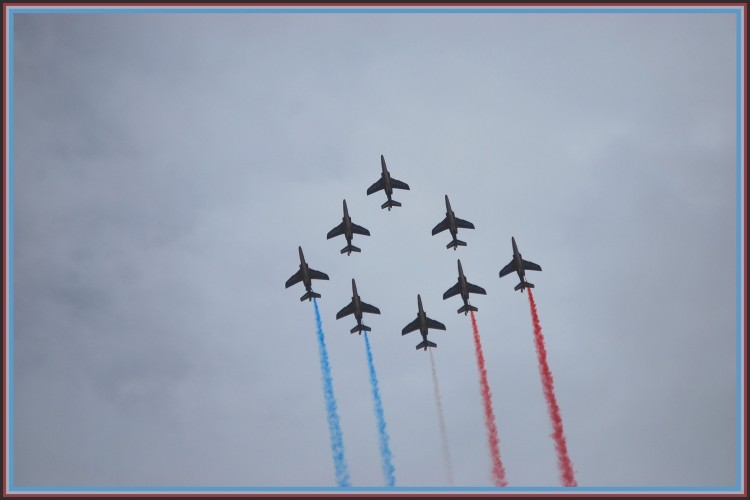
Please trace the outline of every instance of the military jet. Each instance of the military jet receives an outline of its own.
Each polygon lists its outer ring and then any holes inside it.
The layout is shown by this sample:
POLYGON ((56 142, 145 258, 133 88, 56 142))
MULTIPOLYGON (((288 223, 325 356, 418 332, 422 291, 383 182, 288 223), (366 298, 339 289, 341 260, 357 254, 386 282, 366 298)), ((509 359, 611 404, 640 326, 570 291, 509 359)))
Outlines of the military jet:
POLYGON ((525 270, 543 271, 542 269, 538 264, 522 259, 522 255, 518 250, 514 237, 512 237, 513 257, 509 264, 508 264, 499 272, 499 276, 502 277, 514 271, 518 273, 520 283, 514 287, 514 290, 521 290, 523 294, 524 288, 534 288, 533 284, 525 280, 525 270))
POLYGON ((455 251, 459 245, 462 246, 466 246, 466 243, 457 239, 457 234, 458 228, 475 229, 474 225, 470 222, 457 218, 452 210, 447 194, 445 195, 446 211, 446 217, 432 229, 432 235, 435 235, 447 229, 451 232, 453 240, 447 244, 446 248, 450 248, 453 247, 455 251))
POLYGON ((352 223, 348 211, 346 200, 343 200, 343 210, 344 214, 342 219, 342 223, 337 226, 327 233, 327 239, 330 239, 339 235, 344 235, 347 241, 347 246, 342 249, 340 253, 345 253, 346 251, 349 256, 352 251, 357 252, 361 252, 360 248, 353 246, 351 243, 354 233, 369 236, 370 232, 366 228, 352 223))
POLYGON ((386 208, 390 211, 392 207, 400 207, 402 204, 392 199, 393 189, 399 189, 410 190, 408 184, 391 177, 387 169, 383 154, 381 156, 381 165, 382 169, 381 178, 368 188, 367 195, 372 194, 382 189, 384 190, 387 197, 387 201, 380 208, 386 208))
POLYGON ((349 315, 354 314, 358 324, 350 330, 350 333, 358 332, 361 336, 361 331, 371 331, 371 328, 363 324, 362 323, 362 317, 364 313, 381 314, 378 308, 369 304, 362 302, 357 292, 356 284, 354 279, 352 279, 352 301, 337 313, 336 318, 337 320, 349 315))
POLYGON ((305 260, 301 247, 299 245, 300 269, 287 280, 285 287, 288 288, 296 283, 303 282, 307 292, 300 298, 300 301, 304 301, 305 299, 312 300, 313 297, 317 298, 321 298, 321 295, 312 291, 311 286, 311 279, 329 280, 328 275, 319 271, 309 268, 305 260))
POLYGON ((402 331, 402 336, 415 330, 419 330, 423 338, 423 342, 419 343, 416 347, 417 350, 422 349, 427 350, 427 347, 437 347, 437 344, 434 343, 427 340, 428 328, 442 330, 446 330, 446 327, 441 323, 435 320, 428 318, 424 312, 420 295, 418 293, 418 309, 417 318, 406 326, 402 331))
POLYGON ((464 305, 456 311, 460 314, 462 311, 466 316, 469 311, 478 311, 476 307, 469 305, 469 293, 482 294, 486 295, 486 291, 482 288, 476 285, 469 283, 464 275, 461 263, 459 258, 458 263, 458 282, 445 292, 443 296, 444 300, 455 295, 460 294, 464 302, 464 305))

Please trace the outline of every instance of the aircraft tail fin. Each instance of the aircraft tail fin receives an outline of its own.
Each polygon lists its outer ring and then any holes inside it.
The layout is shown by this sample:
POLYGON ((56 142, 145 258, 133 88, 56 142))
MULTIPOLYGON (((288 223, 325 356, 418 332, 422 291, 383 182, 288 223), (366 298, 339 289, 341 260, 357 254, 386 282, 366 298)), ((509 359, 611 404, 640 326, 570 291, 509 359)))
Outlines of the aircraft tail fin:
POLYGON ((450 249, 451 248, 457 249, 458 246, 467 246, 466 242, 457 239, 450 242, 446 245, 446 248, 450 249))
POLYGON ((360 336, 362 331, 368 332, 366 331, 371 331, 371 328, 363 324, 359 324, 361 325, 357 325, 350 330, 350 334, 351 333, 359 332, 360 336))
POLYGON ((470 311, 478 311, 478 308, 470 305, 465 305, 460 308, 457 311, 459 314, 463 312, 465 314, 466 314, 470 311))
POLYGON ((521 290, 523 294, 524 287, 525 288, 535 288, 534 284, 531 283, 526 281, 523 281, 514 287, 514 290, 521 290))
POLYGON ((393 207, 402 207, 401 203, 394 200, 388 200, 390 201, 386 201, 382 206, 381 204, 381 209, 383 209, 388 208, 389 210, 393 207))
POLYGON ((426 350, 428 346, 429 347, 437 347, 436 343, 431 342, 426 340, 422 341, 424 342, 419 343, 416 347, 417 350, 422 349, 426 350))
POLYGON ((300 299, 300 301, 308 300, 312 300, 313 296, 315 298, 321 298, 321 294, 316 293, 311 290, 303 295, 300 299))
POLYGON ((361 249, 357 247, 350 244, 343 248, 340 252, 342 254, 347 253, 348 255, 352 252, 361 252, 361 249))

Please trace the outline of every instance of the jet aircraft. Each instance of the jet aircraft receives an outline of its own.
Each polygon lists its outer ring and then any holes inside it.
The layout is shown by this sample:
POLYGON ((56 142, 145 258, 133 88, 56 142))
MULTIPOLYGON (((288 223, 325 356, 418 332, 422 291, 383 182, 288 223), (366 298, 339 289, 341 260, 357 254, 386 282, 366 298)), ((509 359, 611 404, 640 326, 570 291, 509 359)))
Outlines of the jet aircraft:
POLYGON ((443 296, 444 300, 455 295, 460 294, 463 300, 464 305, 456 311, 460 314, 462 311, 466 316, 469 311, 478 311, 476 307, 469 305, 469 293, 482 294, 486 295, 486 291, 482 288, 476 285, 469 283, 464 275, 461 263, 459 258, 458 263, 458 282, 445 292, 443 296))
POLYGON ((356 284, 354 279, 352 279, 352 301, 338 312, 336 316, 337 320, 349 315, 354 314, 358 324, 350 330, 350 333, 358 332, 361 336, 361 331, 371 331, 371 328, 363 324, 362 323, 362 317, 364 313, 380 314, 380 310, 376 307, 361 301, 360 297, 357 292, 356 284))
POLYGON ((428 328, 442 330, 446 330, 446 327, 441 323, 427 317, 422 305, 421 297, 418 293, 418 309, 417 318, 406 326, 402 331, 402 336, 415 330, 419 330, 423 338, 423 342, 419 343, 416 347, 417 350, 422 349, 427 350, 427 347, 437 347, 437 344, 434 343, 427 340, 428 328))
POLYGON ((522 259, 522 255, 518 250, 514 237, 512 237, 513 257, 511 261, 499 272, 499 276, 502 277, 514 271, 518 273, 520 283, 514 287, 514 290, 521 290, 523 294, 524 288, 534 288, 534 285, 526 280, 525 275, 525 270, 543 271, 542 269, 538 264, 522 259))
POLYGON ((458 228, 475 229, 474 225, 470 222, 460 219, 455 216, 450 204, 447 194, 445 195, 446 211, 446 217, 432 229, 432 235, 435 235, 447 229, 449 230, 452 236, 453 240, 447 244, 446 248, 450 248, 453 247, 455 251, 459 245, 462 246, 466 246, 466 243, 457 239, 457 234, 458 228))
POLYGON ((357 252, 361 252, 360 248, 352 245, 351 241, 355 233, 369 236, 370 232, 364 227, 352 223, 348 211, 346 200, 343 200, 343 214, 342 223, 337 226, 327 233, 327 240, 340 235, 344 235, 347 241, 347 246, 342 249, 340 253, 345 253, 346 251, 349 256, 352 251, 357 252))
POLYGON ((329 280, 328 274, 309 268, 305 260, 301 246, 299 246, 299 253, 300 261, 299 270, 290 277, 285 284, 285 288, 288 288, 296 283, 303 282, 307 292, 300 298, 300 301, 304 301, 305 299, 312 300, 313 297, 317 298, 321 298, 321 295, 312 291, 311 286, 311 279, 329 280))
POLYGON ((393 189, 399 189, 410 190, 408 184, 391 177, 387 168, 383 155, 381 155, 381 165, 382 169, 381 178, 368 188, 367 195, 372 194, 382 189, 384 190, 387 197, 387 201, 380 208, 386 208, 390 211, 392 207, 400 207, 402 204, 392 199, 393 189))

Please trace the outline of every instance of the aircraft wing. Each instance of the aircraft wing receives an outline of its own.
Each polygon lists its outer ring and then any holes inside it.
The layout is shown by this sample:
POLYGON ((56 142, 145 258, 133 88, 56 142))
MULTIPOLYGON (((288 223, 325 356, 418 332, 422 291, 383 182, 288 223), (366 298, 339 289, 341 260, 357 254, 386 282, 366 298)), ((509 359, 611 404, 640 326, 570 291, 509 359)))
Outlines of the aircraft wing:
POLYGON ((460 293, 460 285, 458 282, 450 288, 443 294, 443 298, 444 300, 460 293))
POLYGON ((354 306, 353 302, 350 302, 350 303, 339 311, 336 316, 336 319, 340 319, 351 314, 353 314, 354 310, 354 306))
POLYGON ((344 226, 344 222, 342 220, 342 223, 337 226, 327 233, 327 239, 330 239, 337 236, 342 235, 343 235, 345 230, 344 226))
POLYGON ((448 222, 448 218, 446 217, 432 229, 432 235, 435 235, 447 229, 448 229, 449 225, 448 222))
POLYGON ((526 270, 531 270, 540 271, 542 270, 540 266, 538 264, 528 261, 522 259, 523 268, 526 270))
POLYGON ((417 317, 417 318, 406 326, 402 331, 402 335, 418 330, 420 325, 419 321, 419 317, 417 317))
POLYGON ((369 195, 374 193, 382 189, 384 189, 384 183, 382 177, 381 178, 369 187, 367 191, 367 195, 369 195))
POLYGON ((471 229, 475 229, 475 227, 472 223, 462 219, 455 217, 454 218, 456 225, 456 227, 460 228, 471 229))
POLYGON ((361 312, 366 313, 376 314, 380 314, 380 310, 376 307, 366 303, 362 302, 360 302, 360 304, 361 312))
POLYGON ((499 276, 502 277, 511 273, 515 271, 514 260, 510 260, 512 261, 504 267, 499 273, 499 276))
POLYGON ((446 330, 446 326, 441 323, 435 320, 425 317, 427 327, 430 328, 440 330, 446 330))
POLYGON ((302 272, 303 271, 299 270, 297 272, 288 279, 285 285, 286 289, 293 285, 302 281, 302 272))
POLYGON ((483 288, 473 284, 467 282, 467 289, 469 293, 482 294, 486 295, 486 291, 483 288))
POLYGON ((395 179, 391 177, 390 180, 391 187, 394 188, 406 190, 410 190, 409 185, 401 181, 395 179))
POLYGON ((312 269, 308 267, 308 271, 310 279, 330 280, 329 279, 328 275, 322 272, 315 270, 312 269))
MULTIPOLYGON (((369 236, 370 234, 369 230, 361 226, 360 226, 353 223, 351 225, 352 232, 356 234, 366 235, 369 236)), ((342 232, 343 234, 343 230, 342 228, 342 232)))

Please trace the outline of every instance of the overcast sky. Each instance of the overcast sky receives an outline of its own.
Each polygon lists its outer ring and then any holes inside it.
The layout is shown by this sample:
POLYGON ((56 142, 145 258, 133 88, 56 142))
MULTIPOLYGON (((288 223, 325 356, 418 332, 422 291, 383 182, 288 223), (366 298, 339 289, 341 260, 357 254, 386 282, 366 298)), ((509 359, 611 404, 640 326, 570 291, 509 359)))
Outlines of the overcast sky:
POLYGON ((457 258, 469 281, 486 289, 487 295, 473 295, 503 460, 509 487, 561 487, 526 295, 514 291, 517 275, 499 278, 498 273, 511 260, 513 235, 525 259, 541 264, 543 271, 526 274, 534 290, 569 451, 579 487, 737 490, 740 478, 738 413, 737 11, 638 13, 262 13, 15 14, 12 18, 12 487, 67 489, 105 487, 336 488, 312 302, 300 302, 303 285, 285 289, 284 282, 299 269, 297 247, 301 245, 309 266, 330 275, 330 281, 315 281, 352 487, 385 486, 364 339, 348 330, 356 323, 334 317, 351 299, 352 277, 363 301, 379 307, 382 315, 366 315, 398 487, 447 487, 446 491, 493 487, 488 443, 470 319, 457 313, 461 298, 441 299, 457 279, 457 258), (415 350, 420 334, 400 335, 415 317, 420 293, 428 316, 445 324, 447 331, 430 331, 456 488, 448 490, 428 353, 415 350), (368 228, 372 236, 354 236, 361 254, 340 255, 344 237, 326 240, 326 233, 340 223, 345 198, 353 222, 368 228), (475 223, 476 230, 458 230, 467 246, 448 251, 449 232, 431 236, 431 229, 444 218, 446 193, 457 216, 475 223), (389 212, 382 192, 367 196, 366 190, 379 176, 382 153, 392 176, 412 187, 392 196, 404 205, 389 212))

